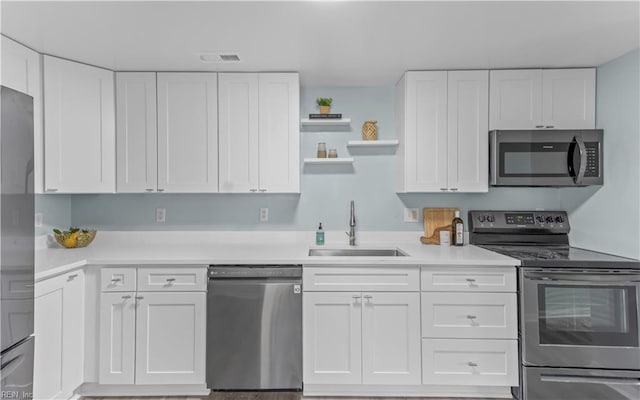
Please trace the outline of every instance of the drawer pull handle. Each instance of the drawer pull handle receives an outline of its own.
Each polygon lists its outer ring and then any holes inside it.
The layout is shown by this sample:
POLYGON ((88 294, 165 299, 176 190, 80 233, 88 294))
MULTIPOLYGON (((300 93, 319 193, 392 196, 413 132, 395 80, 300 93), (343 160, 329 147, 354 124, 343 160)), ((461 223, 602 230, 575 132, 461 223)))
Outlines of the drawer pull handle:
POLYGON ((250 192, 257 192, 257 189, 250 189, 250 192))
POLYGON ((470 367, 477 367, 478 365, 478 364, 473 362, 469 362, 466 364, 470 367))
POLYGON ((474 315, 467 315, 466 318, 472 320, 476 319, 477 317, 474 315))
POLYGON ((554 128, 554 126, 552 125, 547 125, 546 128, 554 128))
POLYGON ((114 283, 122 281, 121 280, 121 278, 112 278, 111 281, 112 282, 114 283))
POLYGON ((72 280, 77 277, 78 277, 78 274, 73 274, 68 276, 68 280, 72 280))
POLYGON ((168 278, 165 280, 169 283, 173 283, 176 279, 177 278, 168 278))
POLYGON ((474 284, 476 281, 476 279, 470 278, 466 278, 466 281, 470 284, 474 284))
POLYGON ((534 127, 539 128, 544 128, 544 125, 537 125, 534 127))
POLYGON ((129 295, 125 295, 120 298, 124 299, 129 299, 132 297, 129 295))
POLYGON ((367 303, 371 303, 371 299, 372 301, 373 296, 369 295, 364 295, 366 296, 362 296, 367 300, 367 303))
POLYGON ((265 192, 268 190, 266 189, 259 189, 260 192, 265 192))
POLYGON ((353 295, 352 298, 354 299, 354 303, 357 305, 361 299, 360 295, 353 295))
POLYGON ((144 297, 142 296, 136 296, 135 299, 138 300, 144 299, 144 297))
POLYGON ((159 192, 163 192, 166 190, 162 188, 158 188, 157 191, 159 192))
POLYGON ((146 192, 153 192, 154 189, 145 189, 146 192))

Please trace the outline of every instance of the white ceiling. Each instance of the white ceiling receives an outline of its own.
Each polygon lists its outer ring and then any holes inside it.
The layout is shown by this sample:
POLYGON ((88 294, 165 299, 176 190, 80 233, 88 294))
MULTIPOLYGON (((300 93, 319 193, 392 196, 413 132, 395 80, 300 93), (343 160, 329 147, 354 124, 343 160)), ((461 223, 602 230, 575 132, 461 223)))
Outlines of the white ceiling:
POLYGON ((233 71, 300 71, 303 85, 344 86, 393 85, 405 70, 426 69, 451 69, 597 66, 640 46, 640 1, 614 2, 431 2, 304 1, 274 2, 188 2, 182 1, 166 2, 18 2, 2 1, 1 32, 43 53, 60 56, 116 70, 233 71), (240 53, 241 63, 219 65, 200 63, 198 52, 231 51, 240 53))

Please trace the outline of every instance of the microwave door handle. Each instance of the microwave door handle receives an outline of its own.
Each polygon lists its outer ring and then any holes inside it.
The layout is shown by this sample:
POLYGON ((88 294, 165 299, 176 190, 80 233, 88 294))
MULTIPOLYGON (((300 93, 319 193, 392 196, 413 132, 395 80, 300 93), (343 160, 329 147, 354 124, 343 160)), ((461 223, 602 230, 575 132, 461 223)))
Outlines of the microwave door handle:
POLYGON ((582 182, 586 172, 587 162, 587 155, 586 146, 583 139, 581 135, 577 135, 573 137, 573 142, 572 144, 573 150, 570 155, 570 164, 569 171, 573 178, 575 184, 582 184, 582 182), (575 155, 575 147, 577 147, 579 157, 577 161, 575 155), (577 171, 577 174, 574 172, 577 171))

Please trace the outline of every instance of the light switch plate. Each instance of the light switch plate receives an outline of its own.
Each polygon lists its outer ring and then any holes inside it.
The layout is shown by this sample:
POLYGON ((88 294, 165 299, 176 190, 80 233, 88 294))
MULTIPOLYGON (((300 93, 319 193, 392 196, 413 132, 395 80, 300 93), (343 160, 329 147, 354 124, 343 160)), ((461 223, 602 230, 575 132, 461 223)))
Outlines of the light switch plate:
POLYGON ((268 222, 269 218, 269 209, 267 208, 260 208, 260 222, 268 222))
POLYGON ((404 222, 418 222, 420 213, 419 208, 405 208, 404 211, 404 222))
POLYGON ((42 227, 43 223, 43 213, 35 213, 34 217, 35 227, 42 227))
POLYGON ((156 222, 160 223, 164 223, 166 219, 166 209, 164 208, 156 208, 156 222))

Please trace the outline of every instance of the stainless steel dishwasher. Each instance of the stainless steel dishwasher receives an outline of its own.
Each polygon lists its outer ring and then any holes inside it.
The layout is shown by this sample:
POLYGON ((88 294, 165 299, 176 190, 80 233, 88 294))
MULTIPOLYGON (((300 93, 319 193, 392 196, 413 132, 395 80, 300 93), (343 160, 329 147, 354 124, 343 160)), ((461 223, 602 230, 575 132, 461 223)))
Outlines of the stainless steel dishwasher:
POLYGON ((207 318, 207 386, 213 390, 302 390, 302 267, 298 265, 262 265, 210 265, 208 272, 207 318))

